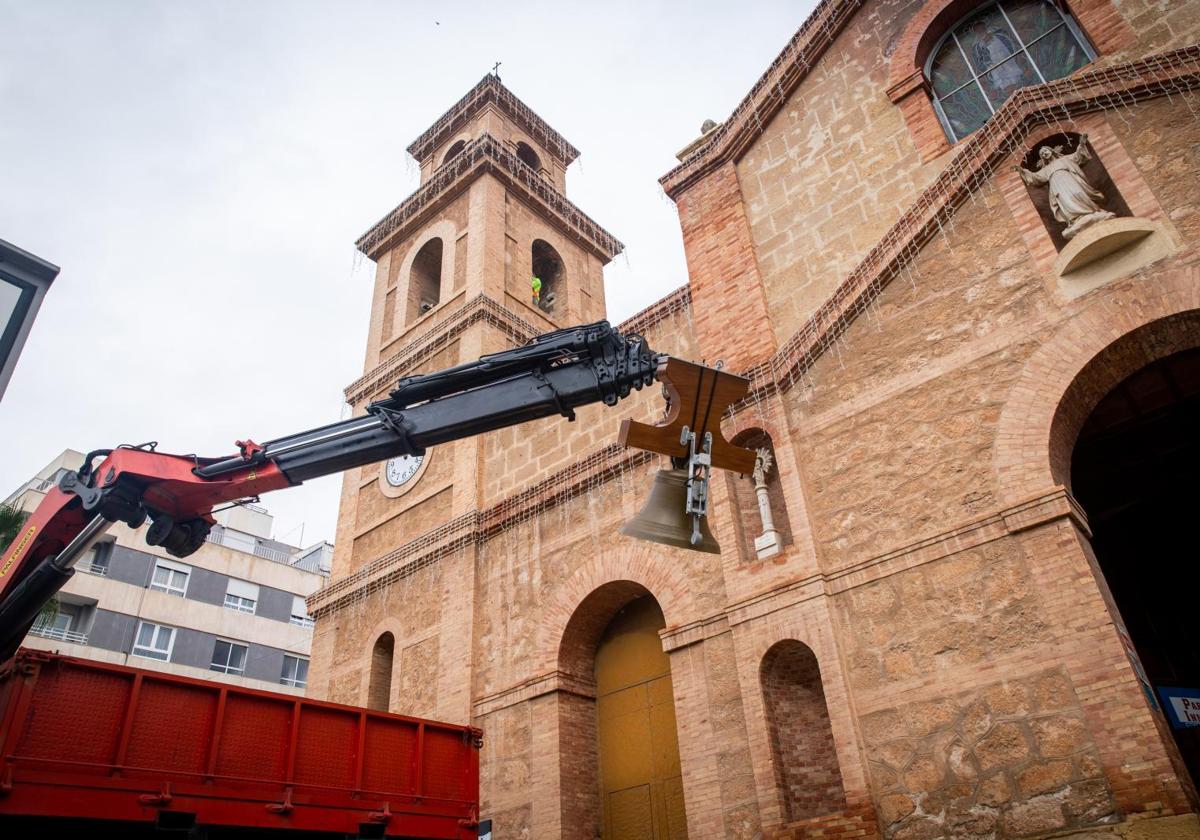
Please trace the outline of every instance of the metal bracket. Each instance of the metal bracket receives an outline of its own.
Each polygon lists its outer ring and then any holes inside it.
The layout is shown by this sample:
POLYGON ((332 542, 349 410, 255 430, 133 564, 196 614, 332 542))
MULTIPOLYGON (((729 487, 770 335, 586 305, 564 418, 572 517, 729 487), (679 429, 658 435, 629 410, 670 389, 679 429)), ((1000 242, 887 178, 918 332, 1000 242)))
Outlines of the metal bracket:
POLYGON ((379 403, 368 406, 367 411, 379 419, 383 426, 390 430, 403 440, 410 454, 419 456, 424 454, 425 450, 412 444, 409 438, 409 429, 405 422, 404 413, 379 403))
POLYGON ((697 451, 697 436, 686 424, 681 431, 680 443, 687 447, 688 452, 686 468, 688 477, 686 487, 687 493, 685 511, 692 519, 692 531, 690 542, 694 545, 699 545, 702 540, 700 518, 707 515, 707 510, 712 463, 712 449, 713 437, 711 432, 704 433, 700 449, 697 451))

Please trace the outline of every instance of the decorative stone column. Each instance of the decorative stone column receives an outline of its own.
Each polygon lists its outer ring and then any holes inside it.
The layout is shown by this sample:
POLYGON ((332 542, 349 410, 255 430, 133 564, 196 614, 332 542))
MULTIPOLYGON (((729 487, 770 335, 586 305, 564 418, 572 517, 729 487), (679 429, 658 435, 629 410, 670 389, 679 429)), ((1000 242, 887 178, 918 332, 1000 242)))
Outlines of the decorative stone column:
POLYGON ((761 520, 763 527, 763 533, 754 539, 754 545, 758 559, 766 559, 780 552, 781 546, 780 536, 774 525, 767 484, 767 474, 773 463, 773 458, 769 449, 764 447, 757 450, 757 457, 752 476, 755 483, 755 491, 761 520))

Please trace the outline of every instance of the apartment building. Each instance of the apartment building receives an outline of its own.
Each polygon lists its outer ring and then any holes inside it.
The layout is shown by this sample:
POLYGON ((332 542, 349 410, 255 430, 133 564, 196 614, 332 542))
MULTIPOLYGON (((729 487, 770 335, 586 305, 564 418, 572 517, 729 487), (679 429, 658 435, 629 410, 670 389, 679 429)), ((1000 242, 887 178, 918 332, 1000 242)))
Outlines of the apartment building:
MULTIPOLYGON (((23 644, 28 647, 59 651, 65 654, 302 695, 306 688, 313 623, 304 602, 329 575, 332 546, 323 542, 303 548, 271 538, 273 519, 263 507, 246 505, 218 512, 216 524, 202 548, 182 561, 145 542, 145 528, 135 531, 118 522, 76 567, 76 573, 59 594, 56 607, 38 620, 23 644)), ((68 449, 8 498, 9 505, 31 512, 66 470, 77 469, 84 457, 80 452, 68 449)))

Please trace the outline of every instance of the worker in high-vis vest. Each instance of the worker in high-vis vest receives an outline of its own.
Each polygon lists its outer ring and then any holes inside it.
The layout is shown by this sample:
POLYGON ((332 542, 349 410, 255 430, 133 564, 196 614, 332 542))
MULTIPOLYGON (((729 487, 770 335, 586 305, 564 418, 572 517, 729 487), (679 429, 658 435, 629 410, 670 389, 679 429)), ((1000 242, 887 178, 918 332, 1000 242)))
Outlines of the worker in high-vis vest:
POLYGON ((542 282, 539 277, 533 275, 531 279, 532 299, 534 306, 540 306, 540 297, 542 286, 542 282))

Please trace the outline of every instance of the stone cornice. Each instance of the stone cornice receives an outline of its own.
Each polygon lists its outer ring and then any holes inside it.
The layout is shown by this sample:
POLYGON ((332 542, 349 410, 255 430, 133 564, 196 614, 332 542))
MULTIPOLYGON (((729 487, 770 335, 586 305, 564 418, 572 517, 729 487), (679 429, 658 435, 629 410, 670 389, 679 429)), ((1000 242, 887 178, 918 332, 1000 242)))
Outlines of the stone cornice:
POLYGON ((660 183, 668 195, 674 199, 706 174, 727 161, 737 159, 763 132, 771 120, 786 104, 790 96, 865 0, 823 0, 810 15, 792 38, 722 125, 682 163, 660 178, 660 183))
POLYGON ((488 74, 407 147, 407 151, 419 160, 423 160, 439 145, 449 139, 458 131, 481 109, 489 104, 494 104, 507 114, 545 150, 567 167, 579 156, 579 151, 506 87, 496 75, 488 74))
POLYGON ((434 171, 433 175, 408 198, 368 230, 356 243, 356 247, 369 258, 376 259, 391 243, 417 228, 483 173, 491 173, 501 180, 509 190, 528 203, 569 237, 607 263, 625 248, 622 244, 563 195, 549 182, 509 151, 501 141, 485 133, 472 141, 454 158, 434 171))

